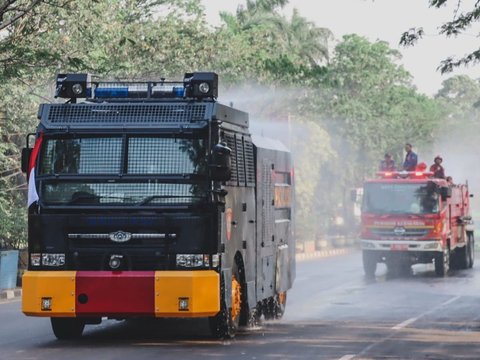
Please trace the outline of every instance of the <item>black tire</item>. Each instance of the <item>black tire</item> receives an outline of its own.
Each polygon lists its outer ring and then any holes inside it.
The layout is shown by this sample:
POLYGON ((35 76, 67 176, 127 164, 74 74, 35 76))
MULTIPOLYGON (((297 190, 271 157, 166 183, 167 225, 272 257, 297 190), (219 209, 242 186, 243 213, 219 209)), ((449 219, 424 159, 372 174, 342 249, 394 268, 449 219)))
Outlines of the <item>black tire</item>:
POLYGON ((454 257, 452 257, 452 268, 459 269, 463 270, 468 268, 471 267, 470 264, 472 259, 470 237, 467 233, 466 236, 466 242, 464 246, 460 248, 456 248, 454 252, 454 257))
POLYGON ((451 265, 455 265, 455 269, 459 269, 463 270, 466 269, 470 269, 473 265, 473 261, 474 253, 473 255, 474 244, 473 235, 470 233, 465 234, 466 240, 465 246, 455 249, 454 253, 455 257, 450 260, 454 260, 451 265))
POLYGON ((51 324, 54 335, 60 340, 65 340, 78 338, 82 335, 85 325, 84 321, 80 319, 74 318, 57 318, 51 317, 51 324))
POLYGON ((273 320, 275 317, 275 307, 274 303, 275 301, 273 297, 269 297, 269 298, 263 300, 262 303, 262 312, 264 316, 265 320, 273 320))
POLYGON ((468 268, 472 268, 474 264, 475 256, 475 244, 474 235, 472 232, 468 232, 470 233, 467 233, 468 240, 469 245, 468 254, 469 259, 468 264, 468 268))
POLYGON ((285 311, 286 305, 286 291, 281 294, 276 294, 275 296, 265 299, 262 303, 262 312, 264 316, 265 320, 269 320, 280 319, 283 317, 285 311))
POLYGON ((287 293, 286 291, 284 292, 275 296, 274 305, 274 318, 277 319, 281 319, 283 316, 285 312, 287 297, 287 293))
POLYGON ((446 276, 448 273, 450 265, 450 250, 448 246, 447 246, 445 250, 441 253, 436 255, 434 260, 435 264, 435 272, 437 276, 446 276))
MULTIPOLYGON (((209 318, 209 326, 212 336, 216 338, 223 339, 234 338, 235 335, 239 327, 240 319, 240 311, 235 318, 232 318, 232 308, 226 306, 224 279, 222 275, 221 286, 221 308, 219 313, 215 316, 209 318)), ((239 274, 238 270, 236 266, 232 269, 232 279, 234 275, 239 280, 239 274)), ((233 281, 230 278, 229 281, 233 281)))
POLYGON ((365 275, 366 277, 371 279, 375 277, 375 275, 377 264, 377 260, 375 256, 371 252, 363 250, 362 254, 363 260, 363 264, 365 275))

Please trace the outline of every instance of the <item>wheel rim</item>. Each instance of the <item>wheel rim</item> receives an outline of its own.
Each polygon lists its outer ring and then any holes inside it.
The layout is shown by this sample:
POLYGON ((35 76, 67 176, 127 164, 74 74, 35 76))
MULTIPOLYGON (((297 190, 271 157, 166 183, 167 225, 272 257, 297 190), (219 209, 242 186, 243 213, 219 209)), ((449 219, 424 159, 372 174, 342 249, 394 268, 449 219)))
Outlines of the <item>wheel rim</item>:
POLYGON ((240 284, 235 275, 233 275, 232 278, 232 295, 231 300, 232 298, 231 319, 234 321, 239 317, 241 309, 241 288, 240 284))

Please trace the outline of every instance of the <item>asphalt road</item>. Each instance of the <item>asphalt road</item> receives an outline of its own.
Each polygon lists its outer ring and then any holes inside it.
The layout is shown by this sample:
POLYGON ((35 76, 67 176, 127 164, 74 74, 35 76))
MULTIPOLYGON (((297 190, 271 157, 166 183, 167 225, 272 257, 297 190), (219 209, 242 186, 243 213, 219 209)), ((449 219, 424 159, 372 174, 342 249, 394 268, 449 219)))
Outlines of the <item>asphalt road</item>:
POLYGON ((214 340, 203 334, 207 333, 206 321, 200 320, 163 320, 152 322, 126 322, 107 321, 98 326, 88 326, 82 339, 75 341, 57 341, 52 334, 48 319, 30 318, 21 315, 19 301, 0 302, 0 359, 65 359, 69 360, 104 359, 260 359, 480 359, 480 263, 471 270, 458 271, 445 278, 436 278, 432 266, 415 266, 413 276, 390 279, 384 267, 378 268, 376 281, 368 281, 363 277, 360 252, 348 255, 301 262, 297 264, 297 277, 294 287, 288 294, 287 309, 283 320, 263 323, 259 328, 243 330, 231 341, 214 340))

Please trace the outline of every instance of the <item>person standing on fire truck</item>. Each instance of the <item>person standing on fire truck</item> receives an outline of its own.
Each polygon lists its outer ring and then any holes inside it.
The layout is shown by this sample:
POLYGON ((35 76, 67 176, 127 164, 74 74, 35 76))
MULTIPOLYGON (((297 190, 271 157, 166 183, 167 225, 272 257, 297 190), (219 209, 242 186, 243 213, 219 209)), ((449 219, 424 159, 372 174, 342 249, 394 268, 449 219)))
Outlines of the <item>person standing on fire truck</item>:
POLYGON ((430 172, 432 172, 434 178, 445 178, 445 174, 443 166, 441 164, 443 160, 440 155, 437 155, 434 159, 434 164, 432 164, 430 168, 430 172))
POLYGON ((389 153, 385 153, 384 158, 385 159, 381 161, 379 166, 379 170, 384 172, 387 171, 395 171, 395 163, 393 159, 392 160, 392 155, 389 153))
POLYGON ((415 171, 416 169, 417 164, 418 160, 417 154, 415 154, 412 150, 412 146, 410 143, 406 143, 405 147, 406 155, 405 160, 403 164, 403 169, 407 171, 415 171))

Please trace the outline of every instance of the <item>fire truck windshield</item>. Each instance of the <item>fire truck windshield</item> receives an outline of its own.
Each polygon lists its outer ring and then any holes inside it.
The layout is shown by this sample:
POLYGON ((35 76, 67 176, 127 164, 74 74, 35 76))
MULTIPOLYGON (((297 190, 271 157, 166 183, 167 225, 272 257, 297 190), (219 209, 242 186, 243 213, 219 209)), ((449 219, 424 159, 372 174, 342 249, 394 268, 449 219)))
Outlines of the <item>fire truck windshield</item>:
POLYGON ((436 191, 436 185, 430 182, 423 184, 375 183, 369 183, 365 184, 363 200, 363 206, 362 210, 364 213, 385 214, 426 214, 437 213, 439 210, 439 197, 436 191))
POLYGON ((45 204, 98 205, 142 205, 194 203, 205 199, 207 192, 206 174, 207 168, 207 154, 206 141, 198 138, 127 136, 117 136, 61 138, 49 138, 44 142, 40 160, 40 168, 38 174, 41 192, 40 197, 45 204))

